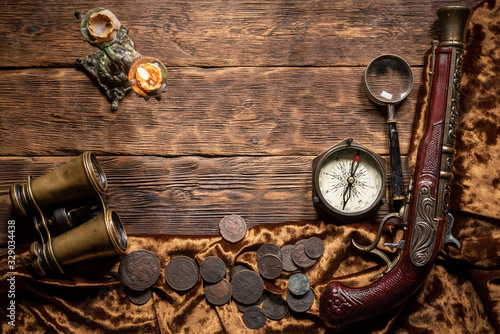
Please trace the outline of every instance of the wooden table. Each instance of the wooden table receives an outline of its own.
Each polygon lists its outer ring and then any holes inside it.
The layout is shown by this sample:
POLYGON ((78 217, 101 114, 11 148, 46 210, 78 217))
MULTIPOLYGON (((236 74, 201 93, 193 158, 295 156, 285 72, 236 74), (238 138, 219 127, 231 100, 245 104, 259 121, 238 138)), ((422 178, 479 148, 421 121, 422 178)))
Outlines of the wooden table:
MULTIPOLYGON (((118 112, 111 112, 109 102, 90 78, 75 65, 75 59, 96 51, 82 39, 74 11, 84 12, 104 4, 91 1, 41 1, 27 0, 0 3, 0 247, 6 247, 8 219, 29 223, 13 214, 8 192, 14 182, 25 182, 28 175, 39 176, 86 150, 95 152, 108 178, 107 204, 120 215, 128 234, 217 234, 219 220, 227 214, 241 214, 249 227, 262 223, 274 223, 318 218, 311 200, 311 162, 315 156, 349 136, 387 158, 388 144, 385 108, 378 107, 367 98, 362 85, 362 71, 374 57, 387 53, 398 54, 407 60, 414 70, 415 86, 409 97, 396 111, 406 182, 409 173, 406 160, 425 52, 440 34, 435 10, 446 5, 475 6, 480 1, 450 0, 395 1, 391 0, 359 1, 225 1, 211 0, 189 1, 109 1, 105 4, 129 30, 139 53, 161 59, 168 68, 168 86, 162 101, 145 101, 131 93, 120 103, 118 112)), ((389 205, 380 208, 379 216, 389 212, 389 205)), ((17 226, 18 236, 26 229, 17 226)))

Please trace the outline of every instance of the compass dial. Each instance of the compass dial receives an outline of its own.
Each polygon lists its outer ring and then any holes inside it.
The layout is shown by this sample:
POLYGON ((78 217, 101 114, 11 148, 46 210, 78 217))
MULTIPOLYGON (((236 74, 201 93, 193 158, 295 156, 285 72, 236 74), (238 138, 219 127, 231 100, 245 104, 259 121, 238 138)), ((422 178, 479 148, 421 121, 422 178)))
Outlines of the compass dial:
POLYGON ((354 147, 349 147, 335 152, 326 158, 320 167, 318 175, 318 181, 319 191, 327 205, 339 212, 348 214, 361 213, 370 209, 377 204, 380 199, 380 195, 383 190, 383 176, 381 172, 379 163, 370 155, 366 152, 354 147))

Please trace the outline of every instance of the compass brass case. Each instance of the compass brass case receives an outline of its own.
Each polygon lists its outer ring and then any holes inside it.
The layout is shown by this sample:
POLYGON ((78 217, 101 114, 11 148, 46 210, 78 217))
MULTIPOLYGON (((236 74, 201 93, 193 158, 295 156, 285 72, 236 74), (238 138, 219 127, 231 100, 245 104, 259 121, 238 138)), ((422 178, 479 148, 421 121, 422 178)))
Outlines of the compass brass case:
POLYGON ((312 197, 314 205, 320 209, 324 213, 337 218, 346 223, 350 223, 363 217, 368 215, 378 209, 379 206, 385 202, 386 188, 386 163, 385 159, 350 138, 346 138, 346 139, 324 152, 314 159, 312 165, 312 197), (337 209, 328 203, 328 201, 323 195, 320 189, 319 179, 322 166, 329 160, 331 156, 346 149, 353 149, 358 150, 370 158, 372 163, 379 172, 381 176, 381 181, 380 190, 376 198, 369 207, 359 211, 349 212, 342 211, 337 209))

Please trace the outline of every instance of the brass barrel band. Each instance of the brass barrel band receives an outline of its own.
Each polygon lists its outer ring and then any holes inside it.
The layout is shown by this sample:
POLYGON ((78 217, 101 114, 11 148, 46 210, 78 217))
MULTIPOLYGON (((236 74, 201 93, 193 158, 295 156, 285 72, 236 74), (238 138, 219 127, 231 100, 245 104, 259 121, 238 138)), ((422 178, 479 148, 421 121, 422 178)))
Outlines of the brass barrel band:
POLYGON ((91 152, 83 152, 83 162, 85 171, 87 176, 95 191, 100 195, 104 194, 107 187, 107 182, 105 174, 97 160, 96 156, 91 152))
POLYGON ((105 220, 106 230, 108 234, 110 240, 117 254, 125 254, 127 247, 127 237, 125 233, 124 228, 118 215, 112 210, 108 210, 105 214, 105 220))

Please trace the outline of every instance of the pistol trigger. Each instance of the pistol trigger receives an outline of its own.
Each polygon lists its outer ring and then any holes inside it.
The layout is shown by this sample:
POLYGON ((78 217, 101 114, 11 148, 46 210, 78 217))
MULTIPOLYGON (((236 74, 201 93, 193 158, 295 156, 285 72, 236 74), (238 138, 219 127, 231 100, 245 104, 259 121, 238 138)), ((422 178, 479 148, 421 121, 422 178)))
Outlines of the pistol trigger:
POLYGON ((396 243, 384 243, 383 246, 384 246, 396 249, 404 249, 405 241, 406 240, 401 240, 400 242, 396 243))
POLYGON ((452 214, 448 212, 448 217, 447 222, 445 240, 445 244, 450 244, 454 246, 458 249, 462 248, 461 247, 461 243, 453 236, 451 232, 454 222, 454 218, 452 214))

